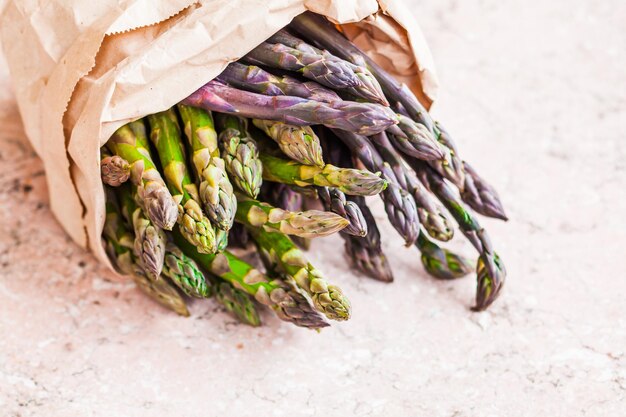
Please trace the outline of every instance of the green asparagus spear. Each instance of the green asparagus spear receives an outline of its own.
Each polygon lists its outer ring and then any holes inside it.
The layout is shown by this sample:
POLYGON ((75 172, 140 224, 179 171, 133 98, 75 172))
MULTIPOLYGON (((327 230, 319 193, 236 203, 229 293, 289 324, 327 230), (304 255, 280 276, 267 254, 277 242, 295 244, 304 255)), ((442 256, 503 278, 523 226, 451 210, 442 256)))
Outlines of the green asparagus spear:
POLYGON ((105 187, 106 203, 106 214, 103 232, 103 237, 105 244, 105 249, 109 257, 113 264, 119 272, 126 275, 130 275, 134 274, 136 269, 133 252, 134 244, 134 237, 132 231, 127 227, 121 214, 117 197, 114 191, 109 187, 105 187))
POLYGON ((285 155, 297 162, 307 165, 314 165, 322 167, 325 165, 323 159, 319 139, 310 126, 295 126, 280 122, 275 121, 254 119, 253 124, 258 128, 262 130, 265 134, 276 142, 285 155))
POLYGON ((280 208, 274 207, 269 204, 250 199, 243 196, 238 196, 238 204, 236 218, 237 221, 245 225, 256 227, 262 227, 269 232, 277 231, 288 235, 292 235, 307 238, 315 238, 329 235, 339 231, 348 225, 348 221, 341 217, 333 213, 315 210, 296 212, 287 211, 280 208))
POLYGON ((122 212, 128 224, 132 225, 134 233, 134 242, 133 249, 135 256, 139 259, 139 263, 145 271, 147 276, 152 279, 157 280, 159 277, 163 268, 165 252, 166 238, 165 234, 162 229, 152 223, 150 219, 146 217, 142 209, 135 202, 136 196, 133 192, 133 188, 125 184, 117 188, 120 194, 122 212))
POLYGON ((175 288, 166 279, 153 280, 144 275, 138 274, 133 274, 133 279, 138 288, 156 302, 182 316, 187 317, 190 315, 184 300, 175 288))
POLYGON ((263 175, 266 180, 305 187, 313 185, 335 187, 348 195, 363 195, 368 196, 377 194, 384 190, 388 184, 385 179, 380 178, 380 173, 374 173, 367 171, 355 169, 339 168, 327 163, 323 168, 304 165, 291 161, 261 153, 260 158, 263 165, 263 175))
POLYGON ((138 262, 132 251, 134 236, 123 220, 117 202, 117 198, 111 189, 107 189, 106 217, 103 236, 109 257, 120 272, 126 275, 130 275, 139 289, 158 303, 182 316, 190 316, 186 304, 179 294, 165 279, 153 280, 147 277, 138 262))
POLYGON ((224 306, 227 311, 233 315, 240 321, 251 326, 256 327, 260 325, 261 321, 255 303, 247 293, 241 290, 236 288, 228 282, 220 281, 215 280, 214 287, 215 296, 219 303, 224 306))
POLYGON ((231 183, 228 177, 225 165, 225 161, 221 158, 213 119, 210 113, 202 109, 179 104, 178 109, 184 124, 185 135, 192 151, 192 162, 199 181, 199 196, 208 217, 222 230, 228 230, 232 224, 236 207, 236 201, 231 183))
POLYGON ((349 319, 351 312, 350 302, 343 294, 340 288, 329 284, 323 276, 321 272, 308 262, 301 251, 286 235, 276 232, 271 233, 256 227, 248 227, 249 232, 260 247, 278 268, 280 272, 293 278, 299 287, 306 291, 313 301, 317 310, 325 314, 329 319, 342 321, 349 319))
POLYGON ((198 247, 201 252, 212 253, 216 252, 216 241, 215 232, 209 220, 203 213, 199 201, 198 191, 187 170, 184 149, 181 139, 176 117, 173 109, 148 116, 151 129, 150 137, 157 150, 168 188, 179 205, 179 213, 178 224, 181 232, 189 242, 198 247))
POLYGON ((247 129, 247 120, 238 117, 221 114, 216 114, 216 120, 220 131, 219 138, 220 145, 223 157, 226 163, 226 169, 235 185, 242 191, 252 198, 257 198, 262 182, 262 174, 263 168, 258 156, 258 150, 256 142, 250 136, 247 129))
POLYGON ((421 252, 421 260, 425 269, 428 273, 436 278, 446 280, 456 279, 464 276, 468 274, 472 271, 473 267, 472 263, 464 257, 439 246, 432 241, 421 231, 415 244, 421 252))
POLYGON ((211 286, 207 283, 204 275, 193 260, 188 257, 172 242, 168 242, 166 246, 163 274, 171 279, 178 287, 181 291, 190 296, 200 298, 208 298, 212 295, 211 286))
POLYGON ((308 304, 306 296, 299 292, 295 286, 288 281, 278 280, 270 280, 260 272, 248 264, 227 251, 216 254, 201 254, 178 233, 174 231, 174 241, 186 254, 192 258, 203 268, 227 282, 251 295, 259 302, 270 307, 280 319, 291 322, 298 326, 313 328, 319 328, 329 326, 321 315, 312 309, 308 304))
POLYGON ((107 142, 106 146, 112 153, 128 161, 131 165, 131 180, 135 187, 139 204, 153 223, 162 229, 171 230, 176 222, 178 215, 178 205, 172 197, 151 158, 149 153, 129 124, 118 129, 107 142))

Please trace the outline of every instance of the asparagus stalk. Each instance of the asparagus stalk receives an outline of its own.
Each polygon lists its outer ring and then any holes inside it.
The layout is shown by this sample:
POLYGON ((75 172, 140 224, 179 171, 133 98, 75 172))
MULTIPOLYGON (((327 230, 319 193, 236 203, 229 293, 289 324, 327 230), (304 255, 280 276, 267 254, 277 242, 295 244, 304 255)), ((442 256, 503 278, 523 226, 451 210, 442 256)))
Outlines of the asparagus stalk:
POLYGON ((416 244, 421 253, 421 260, 424 267, 428 273, 436 278, 446 280, 456 279, 464 276, 471 272, 473 268, 472 263, 466 258, 439 246, 428 238, 423 232, 420 232, 416 244))
POLYGON ((139 259, 139 263, 149 278, 156 280, 158 279, 163 268, 165 254, 166 238, 164 231, 157 226, 146 216, 141 208, 135 202, 136 196, 133 192, 132 188, 127 186, 122 186, 117 188, 119 189, 122 208, 122 212, 128 223, 132 226, 134 233, 134 240, 133 249, 135 256, 139 259))
POLYGON ((263 45, 252 52, 256 57, 261 59, 267 65, 282 69, 298 70, 298 66, 307 62, 314 62, 312 70, 307 65, 302 71, 305 77, 314 79, 323 84, 352 96, 371 102, 379 103, 385 106, 389 105, 377 80, 365 67, 356 65, 334 56, 330 53, 316 48, 282 29, 267 40, 274 44, 269 51, 263 45), (325 84, 323 81, 317 80, 317 76, 327 74, 337 67, 350 71, 350 81, 354 80, 354 85, 341 79, 336 83, 325 84))
MULTIPOLYGON (((270 203, 277 207, 290 212, 298 212, 304 210, 304 195, 300 192, 294 190, 294 187, 285 184, 269 182, 262 192, 263 197, 262 200, 270 203)), ((309 250, 311 243, 311 239, 291 235, 291 238, 296 245, 304 250, 309 250)))
POLYGON ((167 111, 147 116, 151 127, 151 139, 157 150, 164 174, 167 186, 179 205, 179 213, 178 224, 181 232, 189 242, 198 247, 201 252, 210 253, 216 252, 216 238, 214 229, 209 220, 204 214, 201 208, 197 187, 192 181, 187 170, 185 154, 177 122, 176 115, 172 109, 167 111))
POLYGON ((473 214, 464 207, 458 196, 439 174, 421 161, 411 160, 410 162, 414 167, 421 179, 446 207, 458 223, 462 231, 478 252, 480 257, 477 267, 478 279, 475 310, 483 310, 493 303, 498 296, 503 286, 506 276, 506 270, 498 255, 494 250, 487 234, 473 214))
MULTIPOLYGON (((365 236, 368 232, 368 227, 366 219, 364 218, 359 206, 355 202, 348 199, 344 193, 336 188, 328 187, 316 187, 317 191, 317 195, 326 209, 334 212, 348 219, 351 224, 341 232, 356 236, 365 236)), ((320 129, 319 132, 323 151, 329 163, 339 166, 350 167, 354 167, 354 161, 352 155, 347 147, 328 129, 320 129)))
POLYGON ((334 213, 342 217, 347 220, 348 224, 341 232, 350 235, 362 237, 368 234, 368 225, 358 205, 352 201, 348 200, 343 192, 335 188, 329 187, 316 187, 318 196, 326 210, 334 213))
POLYGON ((446 157, 443 159, 429 161, 429 165, 445 178, 451 182, 461 190, 463 190, 465 183, 465 172, 463 167, 463 163, 459 156, 458 149, 448 133, 443 128, 440 123, 435 123, 434 126, 435 136, 438 141, 446 151, 446 157))
POLYGON ((285 235, 281 233, 269 233, 261 228, 253 227, 248 227, 249 232, 260 248, 285 276, 293 277, 299 288, 303 289, 311 298, 316 309, 330 319, 340 321, 349 319, 351 312, 350 302, 343 294, 340 288, 329 284, 323 276, 321 272, 308 262, 299 248, 285 235))
POLYGON ((391 126, 388 130, 394 144, 399 150, 408 155, 423 160, 444 161, 448 155, 444 148, 433 136, 424 125, 415 122, 411 119, 401 114, 398 115, 399 124, 395 126, 391 126))
POLYGON ((208 298, 212 295, 211 286, 207 283, 204 275, 193 260, 187 256, 172 242, 168 242, 166 246, 164 266, 162 273, 173 281, 179 289, 189 296, 200 298, 208 298))
POLYGON ((176 222, 178 215, 178 205, 173 199, 142 141, 141 137, 137 136, 131 125, 140 129, 138 122, 133 124, 123 126, 116 131, 109 140, 106 145, 111 152, 129 162, 131 167, 131 180, 135 187, 139 204, 153 223, 160 228, 170 231, 176 222))
POLYGON ((259 159, 257 144, 250 136, 247 129, 247 120, 234 116, 216 114, 216 119, 220 130, 219 139, 223 157, 226 164, 226 169, 235 185, 242 191, 252 198, 257 198, 262 182, 262 175, 263 167, 259 159))
POLYGON ((226 85, 214 79, 202 87, 181 102, 187 105, 204 108, 208 110, 245 117, 260 119, 281 121, 290 124, 300 126, 318 124, 322 124, 328 127, 346 130, 361 134, 368 135, 380 132, 397 123, 397 115, 387 107, 371 103, 361 103, 349 101, 339 101, 327 103, 291 96, 267 96, 237 89, 226 85))
POLYGON ((176 243, 187 255, 191 257, 203 268, 239 289, 251 295, 260 303, 270 307, 280 319, 293 323, 298 326, 312 328, 320 328, 328 326, 328 322, 310 306, 306 295, 299 291, 292 282, 280 280, 270 280, 260 272, 248 264, 227 251, 216 254, 201 254, 176 231, 172 234, 176 243))
POLYGON ((392 282, 394 278, 391 268, 382 249, 380 233, 372 213, 367 206, 363 197, 354 196, 348 198, 360 209, 368 230, 367 234, 361 237, 341 232, 345 242, 345 249, 348 259, 355 268, 370 277, 383 282, 392 282))
POLYGON ((219 303, 224 306, 227 311, 233 315, 240 321, 254 327, 260 326, 261 322, 257 308, 254 302, 246 292, 236 288, 231 284, 227 282, 214 282, 214 288, 215 296, 219 303))
POLYGON ((106 214, 103 232, 103 237, 105 245, 105 249, 110 259, 118 271, 126 275, 131 275, 135 273, 136 267, 135 257, 132 251, 134 246, 134 237, 132 232, 126 225, 122 217, 116 195, 111 188, 105 187, 106 202, 105 206, 106 214))
POLYGON ((103 183, 113 187, 117 187, 128 180, 130 176, 130 163, 117 155, 111 155, 106 147, 102 147, 100 151, 101 153, 101 159, 100 164, 101 176, 103 183))
POLYGON ((400 83, 345 37, 329 22, 323 17, 310 12, 306 12, 298 16, 291 23, 289 27, 318 46, 328 50, 337 56, 355 64, 365 67, 372 73, 379 83, 387 99, 393 102, 399 102, 414 120, 426 126, 430 132, 434 134, 434 126, 429 114, 406 85, 400 83))
POLYGON ((147 277, 144 271, 138 264, 138 260, 134 255, 132 251, 134 236, 125 224, 120 213, 115 193, 107 187, 106 216, 103 237, 109 257, 120 272, 131 276, 138 288, 151 298, 163 306, 183 316, 189 316, 185 301, 181 297, 179 293, 165 279, 154 280, 147 277))
POLYGON ((497 192, 494 188, 481 177, 477 173, 467 162, 463 162, 465 174, 465 185, 461 193, 462 200, 477 212, 485 216, 497 218, 503 220, 508 220, 497 192))
POLYGON ((184 300, 175 288, 169 283, 165 279, 153 280, 142 274, 134 274, 132 277, 138 288, 156 302, 182 316, 187 317, 190 315, 184 300))
POLYGON ((333 213, 322 211, 313 210, 293 212, 274 207, 269 204, 246 198, 243 196, 238 196, 239 205, 237 209, 236 220, 247 226, 260 227, 269 232, 277 231, 288 235, 292 235, 307 238, 313 238, 326 236, 339 231, 347 226, 348 221, 341 217, 333 213))
POLYGON ((414 199, 405 189, 401 188, 400 184, 395 174, 387 162, 385 162, 368 138, 345 131, 334 130, 333 131, 350 150, 354 156, 358 158, 369 171, 382 171, 382 177, 389 182, 389 186, 380 194, 385 206, 385 210, 390 221, 396 230, 403 238, 407 246, 412 245, 417 238, 419 230, 419 218, 416 204, 414 199))
POLYGON ((252 123, 269 137, 276 142, 285 155, 296 161, 305 165, 314 165, 322 167, 325 165, 323 160, 321 147, 319 139, 310 126, 295 126, 280 122, 275 121, 254 119, 252 123))
POLYGON ((261 153, 260 158, 263 165, 263 176, 266 180, 305 187, 312 185, 334 187, 349 195, 375 195, 387 188, 388 182, 380 177, 380 173, 375 174, 368 171, 345 168, 339 168, 327 163, 324 167, 302 165, 296 162, 261 153))
POLYGON ((417 210, 420 222, 431 237, 443 241, 447 241, 453 238, 454 229, 450 226, 448 218, 444 213, 444 209, 418 179, 415 173, 406 163, 395 149, 389 140, 387 135, 384 132, 372 137, 372 142, 380 154, 383 160, 388 163, 395 174, 400 186, 409 192, 413 197, 417 205, 417 210))
POLYGON ((233 192, 233 188, 227 174, 224 161, 220 156, 216 132, 211 114, 205 110, 188 106, 178 105, 178 109, 184 124, 185 135, 192 151, 192 160, 199 182, 199 196, 205 211, 211 221, 216 224, 219 229, 226 230, 232 225, 236 208, 236 200, 233 192))
POLYGON ((222 82, 237 88, 270 96, 293 96, 321 102, 328 102, 341 101, 341 99, 335 92, 312 81, 303 82, 289 76, 276 76, 256 66, 250 65, 245 65, 238 62, 233 62, 216 78, 222 82))

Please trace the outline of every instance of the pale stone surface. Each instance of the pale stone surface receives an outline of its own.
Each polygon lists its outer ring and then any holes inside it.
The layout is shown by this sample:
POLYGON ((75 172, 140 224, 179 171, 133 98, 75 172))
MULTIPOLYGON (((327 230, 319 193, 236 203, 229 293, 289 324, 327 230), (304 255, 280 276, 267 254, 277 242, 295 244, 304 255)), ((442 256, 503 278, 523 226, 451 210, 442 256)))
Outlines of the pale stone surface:
MULTIPOLYGON (((0 405, 2 416, 418 416, 623 416, 626 409, 626 255, 626 84, 623 77, 626 64, 626 8, 623 1, 423 1, 416 10, 435 55, 443 87, 435 113, 456 136, 465 157, 499 188, 512 220, 507 224, 485 220, 510 273, 504 294, 488 313, 476 314, 468 310, 475 289, 472 277, 456 283, 438 283, 424 275, 413 248, 404 250, 388 224, 383 225, 384 238, 396 273, 396 282, 389 286, 356 277, 344 267, 337 237, 315 242, 310 258, 350 295, 354 308, 354 319, 317 334, 285 325, 266 314, 264 328, 253 329, 237 324, 211 302, 193 304, 191 319, 180 318, 147 301, 131 284, 113 283, 109 273, 69 240, 49 212, 43 167, 24 138, 5 72, 0 78, 0 405)), ((378 218, 383 218, 382 207, 376 202, 378 218)))

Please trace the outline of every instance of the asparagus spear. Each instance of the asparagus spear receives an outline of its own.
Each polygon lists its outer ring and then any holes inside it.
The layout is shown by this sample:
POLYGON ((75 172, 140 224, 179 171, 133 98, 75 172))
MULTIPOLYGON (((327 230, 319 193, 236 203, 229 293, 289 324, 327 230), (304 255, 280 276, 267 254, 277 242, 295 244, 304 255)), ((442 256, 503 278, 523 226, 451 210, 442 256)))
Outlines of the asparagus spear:
POLYGON ((384 202, 385 210, 390 221, 396 230, 403 238, 407 246, 412 245, 417 238, 419 230, 419 220, 417 208, 414 198, 405 190, 399 186, 400 184, 389 164, 385 162, 368 138, 345 131, 334 130, 333 131, 350 150, 354 156, 358 158, 369 171, 381 171, 383 178, 389 182, 389 186, 380 194, 384 202))
POLYGON ((376 195, 385 189, 389 183, 384 179, 380 178, 380 173, 375 174, 368 171, 353 169, 339 168, 327 163, 323 168, 315 166, 309 166, 262 153, 259 157, 263 165, 263 176, 266 180, 305 187, 310 185, 336 187, 343 192, 350 195, 376 195))
POLYGON ((372 142, 380 154, 383 160, 389 164, 395 174, 400 186, 409 192, 413 197, 417 205, 417 210, 421 224, 426 230, 431 237, 443 241, 449 241, 453 236, 453 229, 449 223, 448 217, 444 214, 444 210, 431 194, 418 179, 415 173, 406 163, 395 149, 384 132, 372 137, 372 142))
POLYGON ((497 192, 494 188, 481 177, 477 173, 467 162, 463 162, 465 174, 465 185, 461 193, 462 199, 472 208, 477 212, 486 216, 497 218, 503 220, 508 220, 497 192))
POLYGON ((122 218, 116 195, 111 188, 105 187, 106 202, 105 204, 106 214, 103 232, 103 237, 105 245, 105 249, 110 259, 119 272, 126 275, 131 275, 135 273, 136 265, 132 251, 134 246, 134 237, 132 231, 127 227, 122 218))
POLYGON ((342 68, 346 68, 352 72, 351 79, 356 79, 356 85, 349 85, 350 83, 341 82, 331 85, 318 81, 323 84, 352 96, 387 106, 389 105, 377 80, 365 67, 356 65, 336 57, 326 51, 319 50, 285 31, 281 30, 268 39, 269 43, 274 43, 269 52, 262 46, 252 53, 268 65, 283 69, 297 70, 298 64, 304 64, 310 61, 315 62, 314 66, 316 71, 308 70, 313 73, 313 77, 307 75, 307 66, 303 71, 304 77, 316 79, 320 72, 324 74, 327 70, 332 72, 336 65, 342 68), (324 65, 327 61, 331 66, 324 65), (278 58, 278 63, 274 60, 278 58))
POLYGON ((233 62, 216 78, 222 82, 244 90, 255 92, 270 96, 278 96, 282 95, 299 97, 315 101, 326 102, 341 101, 341 99, 335 92, 312 81, 303 82, 289 76, 276 76, 256 66, 250 65, 245 65, 238 62, 233 62))
POLYGON ((391 126, 388 130, 394 144, 399 150, 408 155, 424 160, 443 161, 448 156, 442 145, 437 142, 433 136, 424 125, 415 122, 411 119, 401 114, 398 114, 399 123, 395 126, 391 126))
POLYGON ((175 113, 171 110, 147 116, 151 127, 151 133, 150 137, 157 150, 163 169, 167 185, 179 205, 179 215, 178 222, 181 232, 189 242, 197 246, 201 252, 210 253, 216 252, 217 248, 215 232, 209 220, 204 214, 200 206, 197 187, 192 181, 187 170, 186 160, 175 113))
POLYGON ((349 101, 339 101, 327 103, 291 96, 267 96, 237 89, 226 85, 216 80, 209 82, 181 102, 187 105, 204 108, 208 110, 245 117, 279 121, 298 126, 322 124, 328 127, 346 130, 366 135, 378 133, 397 123, 397 115, 387 107, 371 103, 361 103, 349 101))
POLYGON ((339 231, 347 225, 348 221, 341 217, 333 213, 322 211, 312 210, 297 212, 293 212, 274 207, 269 204, 246 198, 243 196, 238 196, 239 205, 237 209, 236 220, 242 224, 254 227, 260 227, 269 232, 277 231, 288 235, 292 235, 307 238, 313 238, 326 236, 339 231))
POLYGON ((139 259, 139 263, 145 271, 147 276, 152 279, 157 280, 163 268, 165 252, 166 238, 164 231, 152 223, 150 219, 146 217, 142 209, 135 202, 136 197, 131 187, 123 185, 119 187, 122 212, 127 222, 132 226, 134 233, 134 240, 133 249, 135 256, 139 259))
POLYGON ((233 188, 227 175, 224 161, 220 156, 216 132, 211 114, 205 110, 188 106, 178 105, 178 109, 184 124, 185 135, 192 150, 192 162, 199 180, 199 196, 208 217, 221 229, 226 230, 231 226, 236 208, 236 200, 233 193, 233 188))
POLYGON ((477 265, 478 279, 475 310, 483 310, 493 303, 498 296, 503 286, 506 276, 506 271, 503 264, 494 250, 487 234, 473 214, 464 207, 458 196, 439 174, 421 161, 411 159, 409 163, 413 165, 421 179, 446 207, 458 223, 463 233, 478 251, 480 258, 477 265))
MULTIPOLYGON (((277 207, 290 212, 296 212, 304 210, 304 195, 300 192, 296 191, 293 187, 285 184, 268 182, 262 190, 262 200, 270 203, 277 207)), ((291 235, 292 240, 296 245, 304 250, 309 250, 311 243, 311 239, 291 235)))
POLYGON ((372 213, 367 206, 363 197, 353 196, 349 199, 360 209, 368 230, 367 234, 361 237, 351 235, 341 232, 345 242, 345 250, 349 260, 354 267, 370 277, 383 282, 392 282, 394 278, 391 268, 383 251, 381 244, 380 233, 372 213))
POLYGON ((259 159, 257 144, 250 136, 247 129, 247 120, 234 116, 216 114, 216 120, 220 129, 219 140, 223 157, 226 163, 226 169, 235 185, 241 190, 249 196, 253 198, 257 198, 262 182, 262 175, 263 167, 259 159))
POLYGON ((319 328, 329 326, 322 316, 312 309, 304 295, 289 281, 277 280, 270 280, 260 272, 248 264, 227 251, 216 254, 201 254, 178 233, 174 231, 174 240, 187 255, 191 257, 202 267, 237 288, 251 295, 259 302, 270 307, 280 319, 291 322, 298 326, 312 328, 319 328))
POLYGON ((258 245, 285 276, 293 277, 299 288, 303 289, 311 298, 317 310, 325 314, 329 319, 342 321, 349 319, 351 312, 350 302, 343 294, 340 288, 329 284, 323 276, 321 272, 308 262, 301 251, 286 235, 277 232, 273 233, 267 232, 261 228, 253 227, 248 227, 249 232, 258 245))
POLYGON ((379 83, 385 95, 391 102, 400 102, 413 119, 427 127, 430 132, 434 134, 433 123, 428 113, 407 86, 400 83, 345 37, 329 22, 323 17, 310 12, 306 12, 298 16, 291 23, 289 27, 318 46, 328 50, 337 56, 355 64, 365 67, 372 73, 379 83))
POLYGON ((421 231, 415 244, 421 252, 421 260, 424 267, 429 274, 439 279, 449 280, 459 278, 464 276, 471 272, 473 266, 471 262, 464 257, 439 246, 432 241, 421 231))
POLYGON ((169 283, 165 279, 153 280, 142 274, 135 274, 131 276, 138 288, 156 302, 182 316, 187 317, 190 315, 185 302, 176 289, 169 283))
POLYGON ((440 123, 435 123, 434 126, 435 136, 438 141, 446 151, 446 158, 438 160, 433 160, 429 161, 429 165, 444 177, 450 181, 461 190, 463 190, 465 183, 465 173, 462 161, 459 155, 457 147, 446 130, 444 130, 440 123))
MULTIPOLYGON (((341 232, 356 236, 365 236, 368 232, 368 227, 366 219, 364 218, 359 206, 355 202, 348 199, 344 193, 336 188, 328 187, 316 187, 318 197, 327 210, 332 211, 348 219, 351 224, 341 232)), ((323 151, 329 163, 339 166, 350 167, 354 167, 354 161, 352 155, 347 147, 328 129, 318 129, 323 151)))
POLYGON ((193 297, 202 298, 209 298, 212 294, 210 285, 206 281, 204 274, 200 270, 195 262, 184 254, 174 243, 168 241, 165 251, 165 260, 162 274, 168 277, 186 294, 193 297))
POLYGON ((134 239, 132 233, 127 227, 121 217, 116 196, 110 189, 106 189, 107 200, 106 205, 106 217, 103 236, 109 257, 121 273, 130 275, 139 289, 161 305, 183 316, 190 316, 186 304, 177 291, 165 279, 155 280, 148 278, 143 270, 138 264, 138 260, 132 252, 133 243, 134 239))
MULTIPOLYGON (((118 129, 107 142, 106 146, 112 153, 128 161, 131 165, 131 180, 135 187, 138 201, 151 221, 160 228, 170 231, 176 222, 178 215, 178 206, 172 197, 145 147, 129 124, 118 129)), ((134 126, 140 126, 136 122, 134 126)))
POLYGON ((324 162, 322 156, 322 150, 320 144, 319 139, 310 126, 295 126, 280 122, 275 121, 254 119, 253 124, 264 132, 269 137, 276 142, 285 155, 296 161, 305 165, 314 165, 324 167, 324 162))
POLYGON ((127 181, 130 176, 130 163, 117 155, 111 155, 106 147, 102 147, 100 151, 101 155, 100 168, 102 181, 109 186, 116 187, 127 181))
POLYGON ((334 213, 342 217, 348 221, 348 225, 340 232, 350 235, 362 237, 368 234, 368 225, 358 205, 347 199, 345 194, 341 191, 335 188, 329 187, 316 187, 318 196, 326 210, 334 213))
POLYGON ((241 290, 236 288, 231 284, 227 282, 214 282, 214 288, 215 296, 219 303, 223 305, 227 311, 236 317, 240 321, 254 327, 260 326, 261 322, 257 308, 253 301, 247 293, 241 290))

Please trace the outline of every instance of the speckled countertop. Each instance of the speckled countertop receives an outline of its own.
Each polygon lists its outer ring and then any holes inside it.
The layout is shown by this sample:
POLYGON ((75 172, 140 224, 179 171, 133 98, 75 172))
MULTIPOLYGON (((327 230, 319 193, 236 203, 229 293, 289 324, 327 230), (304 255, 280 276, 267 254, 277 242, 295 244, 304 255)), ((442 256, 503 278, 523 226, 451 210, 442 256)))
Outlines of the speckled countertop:
MULTIPOLYGON (((288 326, 267 315, 262 329, 238 325, 211 302, 193 304, 191 319, 182 319, 154 305, 129 284, 112 282, 110 273, 69 240, 50 213, 43 167, 25 138, 3 63, 0 72, 0 416, 462 416, 624 416, 626 407, 626 83, 623 72, 626 65, 626 8, 623 1, 557 0, 546 2, 475 0, 466 2, 421 0, 415 10, 432 46, 443 86, 435 113, 455 133, 465 156, 499 187, 511 219, 508 224, 485 220, 510 273, 504 296, 485 314, 469 312, 474 290, 472 278, 450 284, 429 279, 418 264, 415 250, 404 250, 387 223, 383 223, 384 242, 396 272, 396 282, 389 286, 354 276, 344 265, 338 237, 315 242, 310 257, 350 295, 354 308, 354 319, 317 334, 288 326)), ((384 217, 379 203, 376 215, 384 217)))

